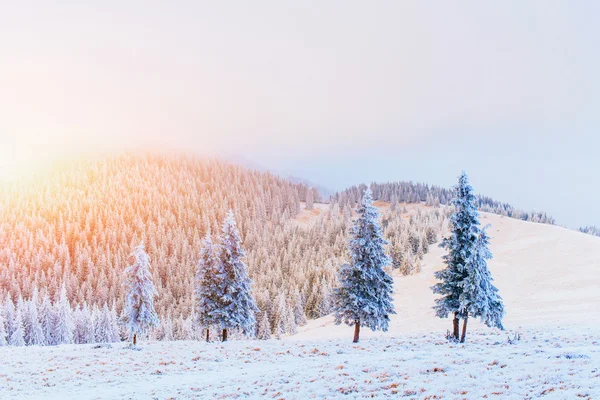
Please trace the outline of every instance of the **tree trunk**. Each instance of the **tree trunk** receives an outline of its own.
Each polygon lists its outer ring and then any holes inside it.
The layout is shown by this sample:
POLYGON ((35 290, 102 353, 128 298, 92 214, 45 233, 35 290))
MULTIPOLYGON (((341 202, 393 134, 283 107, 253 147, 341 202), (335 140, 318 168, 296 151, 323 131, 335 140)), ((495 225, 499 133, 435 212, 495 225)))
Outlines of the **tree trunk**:
POLYGON ((354 335, 353 343, 358 343, 359 341, 360 328, 360 324, 359 322, 355 322, 355 326, 354 335))
POLYGON ((454 313, 453 326, 453 333, 454 339, 458 340, 459 338, 459 324, 458 313, 456 312, 454 313))
POLYGON ((222 334, 222 340, 223 342, 227 341, 227 330, 228 329, 224 328, 222 334))
POLYGON ((210 340, 210 328, 207 328, 206 333, 206 342, 209 342, 210 340))
POLYGON ((465 342, 467 326, 468 317, 468 313, 466 316, 465 314, 463 325, 462 334, 460 342, 463 343, 465 342))
POLYGON ((137 334, 134 334, 133 337, 133 345, 135 346, 137 342, 137 334))

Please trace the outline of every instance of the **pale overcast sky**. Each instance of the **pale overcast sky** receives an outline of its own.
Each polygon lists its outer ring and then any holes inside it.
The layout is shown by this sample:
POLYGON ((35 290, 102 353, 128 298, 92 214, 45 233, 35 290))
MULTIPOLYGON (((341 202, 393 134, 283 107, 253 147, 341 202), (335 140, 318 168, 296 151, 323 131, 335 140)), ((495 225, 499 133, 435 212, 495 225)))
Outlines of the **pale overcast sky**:
POLYGON ((8 174, 42 160, 86 151, 158 148, 241 156, 277 170, 286 171, 335 189, 363 181, 418 180, 449 187, 463 168, 470 174, 476 190, 521 208, 547 211, 568 227, 600 223, 599 195, 600 59, 600 3, 592 1, 504 1, 500 2, 360 1, 225 1, 221 2, 175 1, 0 1, 0 167, 8 174))

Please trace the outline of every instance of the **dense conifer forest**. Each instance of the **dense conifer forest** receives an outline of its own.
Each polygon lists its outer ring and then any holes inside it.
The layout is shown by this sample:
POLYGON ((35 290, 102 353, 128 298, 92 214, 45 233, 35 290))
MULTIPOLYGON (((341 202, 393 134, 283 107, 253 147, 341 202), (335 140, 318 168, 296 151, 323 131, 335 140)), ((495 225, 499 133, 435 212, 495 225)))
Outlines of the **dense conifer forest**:
MULTIPOLYGON (((233 210, 247 255, 246 260, 258 309, 255 333, 262 339, 295 333, 298 325, 332 312, 331 293, 336 285, 339 266, 347 261, 348 231, 366 185, 352 187, 326 199, 315 189, 304 184, 291 182, 271 173, 254 171, 219 160, 170 155, 120 155, 91 160, 74 161, 57 166, 49 173, 3 187, 0 196, 0 296, 3 300, 1 317, 5 322, 5 337, 17 344, 64 342, 114 341, 125 336, 121 315, 125 304, 124 271, 132 262, 132 251, 143 242, 150 261, 150 272, 158 293, 155 304, 160 322, 150 333, 155 339, 184 339, 197 337, 199 331, 194 324, 194 283, 203 238, 207 231, 220 232, 220 223, 229 210, 233 210), (310 213, 321 210, 305 224, 298 221, 299 213, 310 213)), ((450 190, 418 183, 371 184, 372 195, 381 205, 381 224, 393 268, 406 275, 420 272, 420 260, 448 229, 448 204, 452 196, 450 190)), ((553 223, 552 218, 540 213, 526 213, 479 195, 479 209, 529 221, 553 223)))

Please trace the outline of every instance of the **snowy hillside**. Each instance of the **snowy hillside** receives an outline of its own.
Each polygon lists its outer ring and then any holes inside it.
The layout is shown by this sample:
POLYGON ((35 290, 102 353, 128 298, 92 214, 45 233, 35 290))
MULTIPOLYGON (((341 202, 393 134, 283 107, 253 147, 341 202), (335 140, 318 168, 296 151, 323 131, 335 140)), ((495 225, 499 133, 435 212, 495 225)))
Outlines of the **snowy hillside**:
MULTIPOLYGON (((490 224, 491 248, 495 258, 488 264, 504 302, 507 312, 504 322, 507 329, 532 326, 581 325, 597 326, 600 319, 600 244, 600 238, 554 226, 527 222, 487 213, 482 213, 481 221, 483 225, 490 224)), ((386 333, 363 330, 363 336, 392 336, 407 332, 434 331, 444 331, 452 326, 450 321, 436 318, 431 308, 435 297, 430 288, 435 282, 433 272, 443 267, 442 258, 444 250, 432 245, 430 253, 426 254, 422 265, 423 270, 420 274, 409 276, 395 275, 395 307, 397 315, 391 317, 390 330, 386 333)), ((333 318, 329 316, 308 323, 294 339, 299 340, 323 337, 334 337, 351 338, 351 328, 333 325, 333 318)), ((471 321, 473 327, 483 327, 477 321, 471 321)))
POLYGON ((90 345, 66 345, 47 347, 0 348, 0 391, 2 399, 59 399, 70 397, 79 399, 248 398, 323 399, 404 396, 408 398, 597 398, 600 394, 600 330, 597 324, 600 316, 600 239, 554 226, 535 224, 484 213, 481 222, 491 224, 492 248, 496 258, 489 264, 507 308, 506 332, 484 328, 473 320, 466 344, 451 344, 443 336, 451 321, 435 318, 431 309, 434 297, 429 288, 434 283, 433 271, 441 267, 441 250, 435 246, 425 257, 422 274, 405 277, 395 276, 395 311, 388 333, 372 333, 365 328, 359 344, 351 344, 352 328, 333 325, 330 316, 312 321, 296 335, 283 340, 232 341, 225 344, 183 341, 175 342, 143 342, 140 350, 130 350, 124 342, 105 347, 90 345), (521 340, 509 343, 517 332, 521 333, 521 340))

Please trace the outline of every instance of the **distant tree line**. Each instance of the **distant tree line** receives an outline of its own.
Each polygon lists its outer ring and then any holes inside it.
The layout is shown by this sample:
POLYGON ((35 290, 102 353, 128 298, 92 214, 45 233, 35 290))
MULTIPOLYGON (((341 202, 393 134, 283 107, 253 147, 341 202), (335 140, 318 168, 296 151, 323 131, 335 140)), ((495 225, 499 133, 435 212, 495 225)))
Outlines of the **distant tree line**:
MULTIPOLYGON (((407 182, 402 182, 376 183, 371 183, 369 186, 373 194, 373 199, 389 202, 393 204, 410 203, 418 203, 425 202, 428 206, 449 205, 453 196, 452 190, 433 185, 421 183, 407 182)), ((506 203, 499 202, 483 195, 476 195, 476 204, 479 210, 526 221, 555 225, 555 219, 542 212, 528 212, 517 209, 506 203)), ((367 185, 363 185, 353 186, 335 194, 331 197, 331 201, 335 201, 341 205, 358 203, 367 185)))
POLYGON ((587 226, 579 228, 579 231, 587 234, 596 236, 600 236, 600 228, 599 228, 595 226, 587 226))

